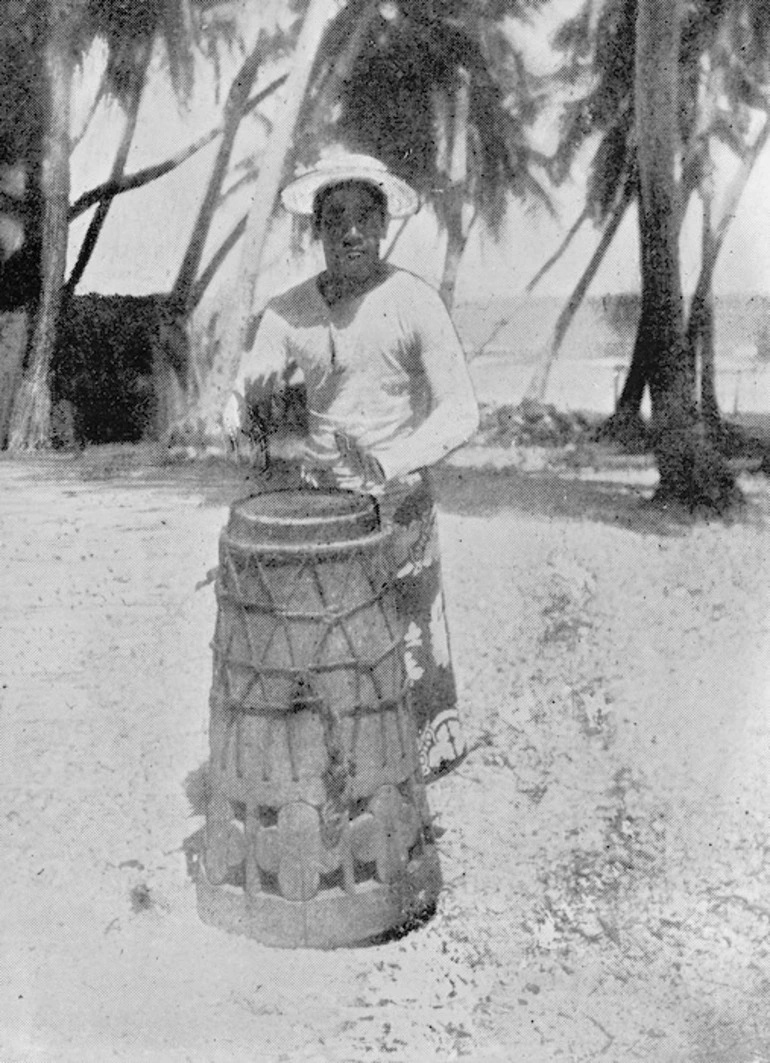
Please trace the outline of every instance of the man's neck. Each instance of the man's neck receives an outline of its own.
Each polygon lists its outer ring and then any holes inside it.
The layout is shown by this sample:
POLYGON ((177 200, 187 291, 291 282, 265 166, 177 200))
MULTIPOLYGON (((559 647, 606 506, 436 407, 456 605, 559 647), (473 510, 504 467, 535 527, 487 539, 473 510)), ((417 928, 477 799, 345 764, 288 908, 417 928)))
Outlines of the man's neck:
POLYGON ((367 278, 359 280, 342 276, 325 271, 320 276, 318 282, 321 293, 325 301, 330 305, 338 302, 357 298, 371 290, 384 280, 388 272, 387 264, 381 261, 367 278))

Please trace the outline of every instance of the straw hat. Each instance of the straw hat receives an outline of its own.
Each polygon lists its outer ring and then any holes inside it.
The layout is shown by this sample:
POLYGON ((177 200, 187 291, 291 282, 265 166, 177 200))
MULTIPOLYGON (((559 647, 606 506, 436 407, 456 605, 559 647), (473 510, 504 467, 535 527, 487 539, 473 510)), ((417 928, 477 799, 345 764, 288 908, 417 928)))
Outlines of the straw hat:
POLYGON ((357 181, 372 185, 386 196, 388 213, 391 218, 403 218, 415 213, 419 206, 418 195, 408 184, 390 172, 380 160, 368 155, 350 153, 336 147, 323 153, 314 167, 303 172, 298 172, 293 181, 281 191, 281 201, 287 210, 295 214, 312 215, 315 197, 321 190, 348 181, 357 181))

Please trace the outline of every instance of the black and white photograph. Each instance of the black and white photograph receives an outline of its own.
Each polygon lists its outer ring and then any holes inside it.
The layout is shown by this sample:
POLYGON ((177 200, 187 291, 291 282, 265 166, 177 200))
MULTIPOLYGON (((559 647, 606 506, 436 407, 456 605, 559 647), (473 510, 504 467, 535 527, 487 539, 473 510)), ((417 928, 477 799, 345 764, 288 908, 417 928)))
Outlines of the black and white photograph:
POLYGON ((770 8, 765 0, 0 0, 0 846, 0 1063, 770 1063, 770 8))

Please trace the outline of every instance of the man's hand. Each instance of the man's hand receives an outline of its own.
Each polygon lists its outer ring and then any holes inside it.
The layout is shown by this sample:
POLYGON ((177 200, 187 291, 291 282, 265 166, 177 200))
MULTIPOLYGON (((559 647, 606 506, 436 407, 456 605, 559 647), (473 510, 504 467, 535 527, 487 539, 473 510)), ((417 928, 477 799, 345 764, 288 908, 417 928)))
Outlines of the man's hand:
POLYGON ((375 494, 381 493, 386 483, 386 476, 380 463, 374 455, 361 448, 358 442, 346 433, 339 431, 335 434, 335 442, 343 460, 354 474, 358 476, 363 482, 364 489, 375 494))
POLYGON ((222 425, 231 453, 239 465, 247 465, 264 472, 269 467, 269 456, 266 437, 259 424, 250 416, 245 400, 238 393, 233 393, 225 406, 222 416, 222 425))

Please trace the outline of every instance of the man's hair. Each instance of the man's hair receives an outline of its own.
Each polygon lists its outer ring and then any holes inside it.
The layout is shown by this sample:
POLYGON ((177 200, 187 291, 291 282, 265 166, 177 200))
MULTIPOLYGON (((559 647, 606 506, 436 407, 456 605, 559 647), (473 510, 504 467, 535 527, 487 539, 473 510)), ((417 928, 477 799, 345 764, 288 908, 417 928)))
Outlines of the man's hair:
POLYGON ((370 192, 381 213, 383 222, 387 224, 388 212, 387 196, 375 183, 358 179, 352 179, 324 187, 314 196, 312 218, 312 231, 315 238, 320 237, 321 220, 324 203, 328 195, 342 187, 361 185, 370 192))

